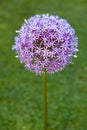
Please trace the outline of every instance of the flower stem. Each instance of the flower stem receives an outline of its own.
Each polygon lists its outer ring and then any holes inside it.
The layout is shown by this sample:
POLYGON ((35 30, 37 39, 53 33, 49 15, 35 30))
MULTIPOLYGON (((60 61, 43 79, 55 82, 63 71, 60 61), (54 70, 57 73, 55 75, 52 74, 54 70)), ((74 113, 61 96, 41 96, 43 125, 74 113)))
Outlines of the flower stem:
POLYGON ((46 69, 44 69, 43 78, 43 92, 44 104, 44 130, 47 130, 47 97, 46 84, 46 69))

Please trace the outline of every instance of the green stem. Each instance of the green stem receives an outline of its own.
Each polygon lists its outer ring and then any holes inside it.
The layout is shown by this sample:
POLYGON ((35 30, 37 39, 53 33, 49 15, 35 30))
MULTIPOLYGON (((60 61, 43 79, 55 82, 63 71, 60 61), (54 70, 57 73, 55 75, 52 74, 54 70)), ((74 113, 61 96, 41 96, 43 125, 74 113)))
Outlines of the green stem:
POLYGON ((46 84, 46 70, 45 68, 43 75, 43 94, 44 98, 43 96, 44 100, 44 130, 47 130, 47 97, 46 84))

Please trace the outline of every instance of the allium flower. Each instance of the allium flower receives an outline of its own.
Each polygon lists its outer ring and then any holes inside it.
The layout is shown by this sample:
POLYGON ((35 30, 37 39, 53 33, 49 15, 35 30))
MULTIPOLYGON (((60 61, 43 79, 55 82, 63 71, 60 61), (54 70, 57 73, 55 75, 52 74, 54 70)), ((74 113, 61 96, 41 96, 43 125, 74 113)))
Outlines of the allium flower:
POLYGON ((35 71, 38 74, 44 73, 43 72, 45 68, 47 73, 52 73, 57 72, 63 69, 67 64, 72 63, 72 56, 76 57, 76 55, 75 55, 78 50, 77 48, 78 44, 78 42, 77 38, 75 34, 75 30, 69 24, 66 20, 53 15, 44 14, 42 15, 38 15, 31 17, 27 20, 25 20, 25 22, 19 31, 15 31, 19 34, 15 38, 15 44, 13 47, 14 51, 15 49, 17 53, 17 56, 20 60, 20 62, 24 62, 25 63, 25 67, 31 71, 35 71))

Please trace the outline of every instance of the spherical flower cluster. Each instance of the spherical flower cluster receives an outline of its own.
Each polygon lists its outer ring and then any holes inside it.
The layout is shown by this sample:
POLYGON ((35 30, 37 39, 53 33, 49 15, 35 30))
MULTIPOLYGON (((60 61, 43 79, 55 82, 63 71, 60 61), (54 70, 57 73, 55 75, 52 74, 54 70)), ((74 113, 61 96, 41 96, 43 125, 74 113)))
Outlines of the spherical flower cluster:
POLYGON ((13 46, 13 50, 16 50, 17 54, 17 56, 20 60, 20 62, 24 62, 27 69, 31 71, 35 71, 38 75, 39 74, 43 73, 44 69, 45 69, 47 73, 54 73, 59 71, 63 69, 67 64, 72 63, 72 56, 76 57, 76 55, 75 55, 78 50, 77 48, 78 46, 78 42, 77 38, 75 34, 75 30, 69 24, 66 20, 53 15, 44 14, 42 15, 38 15, 31 17, 27 20, 25 20, 25 22, 19 31, 15 31, 19 34, 15 37, 15 45, 13 46))

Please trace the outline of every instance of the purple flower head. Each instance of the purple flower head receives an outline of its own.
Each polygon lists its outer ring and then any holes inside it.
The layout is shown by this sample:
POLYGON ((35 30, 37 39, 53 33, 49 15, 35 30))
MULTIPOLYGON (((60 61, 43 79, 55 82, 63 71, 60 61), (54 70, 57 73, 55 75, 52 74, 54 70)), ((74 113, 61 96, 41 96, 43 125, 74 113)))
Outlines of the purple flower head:
POLYGON ((19 31, 15 31, 19 34, 15 38, 15 44, 13 47, 14 51, 15 49, 17 53, 17 56, 20 60, 20 62, 24 62, 27 69, 31 71, 35 71, 38 75, 39 74, 43 73, 44 69, 46 69, 46 72, 49 73, 54 73, 59 71, 63 69, 67 64, 71 63, 72 56, 76 57, 76 55, 75 55, 78 50, 77 48, 78 46, 78 42, 77 38, 75 34, 75 31, 69 24, 66 20, 53 15, 44 14, 42 15, 38 15, 31 17, 27 20, 25 20, 25 22, 22 26, 19 31))

